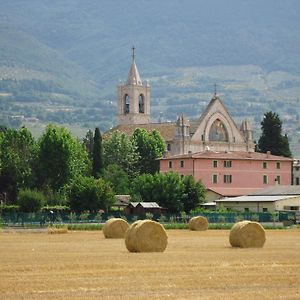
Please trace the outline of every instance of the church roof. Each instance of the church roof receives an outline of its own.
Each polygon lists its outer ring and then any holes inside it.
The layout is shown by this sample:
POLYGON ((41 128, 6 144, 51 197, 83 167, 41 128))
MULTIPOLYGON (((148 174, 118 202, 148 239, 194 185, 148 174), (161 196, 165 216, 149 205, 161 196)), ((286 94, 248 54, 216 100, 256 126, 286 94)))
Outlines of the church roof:
POLYGON ((136 128, 142 128, 147 130, 148 131, 157 130, 161 135, 164 139, 164 140, 168 142, 173 140, 175 135, 175 123, 173 122, 166 122, 164 123, 159 123, 139 124, 134 124, 118 125, 112 128, 105 133, 105 135, 108 135, 116 131, 119 131, 124 133, 127 135, 131 136, 136 128))
POLYGON ((142 85, 142 81, 137 68, 135 61, 133 59, 130 70, 128 74, 127 83, 129 85, 142 85))

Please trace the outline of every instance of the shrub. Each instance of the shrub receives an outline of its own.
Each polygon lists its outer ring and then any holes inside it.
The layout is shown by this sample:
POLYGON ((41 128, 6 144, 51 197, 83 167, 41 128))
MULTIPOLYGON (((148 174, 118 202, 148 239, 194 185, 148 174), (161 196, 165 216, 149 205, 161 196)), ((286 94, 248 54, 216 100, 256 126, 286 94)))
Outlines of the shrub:
POLYGON ((79 176, 66 188, 70 204, 70 207, 73 211, 78 212, 88 211, 95 212, 101 209, 105 210, 113 204, 115 200, 115 196, 109 184, 102 179, 96 179, 92 177, 85 177, 79 176))
POLYGON ((0 214, 10 214, 17 213, 19 210, 19 206, 17 205, 0 205, 0 214))
POLYGON ((20 211, 23 212, 38 212, 44 204, 45 202, 45 197, 42 193, 35 190, 25 189, 24 190, 20 190, 18 195, 17 202, 19 206, 20 211))

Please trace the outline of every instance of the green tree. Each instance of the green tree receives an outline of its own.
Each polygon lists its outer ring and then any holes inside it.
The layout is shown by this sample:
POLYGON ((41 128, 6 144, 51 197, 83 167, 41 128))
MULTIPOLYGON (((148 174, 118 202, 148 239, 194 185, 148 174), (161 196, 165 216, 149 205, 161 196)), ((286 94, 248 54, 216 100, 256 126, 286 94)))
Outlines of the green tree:
POLYGON ((78 176, 72 183, 66 187, 66 191, 70 206, 71 209, 77 212, 87 211, 95 212, 102 209, 107 211, 110 206, 114 203, 115 199, 115 195, 109 183, 106 182, 102 179, 96 179, 92 177, 88 177, 78 176))
POLYGON ((269 151, 274 155, 289 157, 293 156, 292 155, 289 145, 288 139, 286 135, 282 136, 282 122, 277 114, 270 111, 264 114, 263 122, 262 120, 261 125, 262 134, 258 141, 257 150, 260 152, 265 153, 269 151))
POLYGON ((37 151, 37 144, 29 131, 25 127, 17 130, 13 129, 8 129, 0 134, 0 193, 6 194, 6 198, 10 203, 14 203, 19 189, 24 188, 29 188, 33 186, 35 182, 35 174, 37 151))
POLYGON ((140 158, 138 163, 139 167, 140 173, 148 173, 153 174, 159 171, 159 163, 158 158, 162 157, 166 149, 166 145, 165 142, 157 130, 150 132, 144 129, 138 128, 133 133, 132 139, 137 147, 137 152, 140 158))
POLYGON ((73 179, 80 175, 86 175, 90 167, 87 152, 78 140, 74 138, 68 130, 63 127, 60 127, 50 124, 47 127, 45 132, 39 140, 40 149, 39 154, 39 176, 40 184, 44 186, 48 186, 55 191, 57 191, 73 179))
POLYGON ((17 200, 17 203, 21 212, 38 212, 42 207, 45 203, 45 197, 42 192, 36 191, 37 190, 23 189, 19 191, 19 192, 17 200))
POLYGON ((113 189, 115 193, 121 195, 130 193, 129 192, 129 179, 127 173, 119 166, 115 164, 111 164, 106 167, 103 171, 102 177, 105 181, 110 182, 113 189))
POLYGON ((184 184, 184 194, 183 201, 184 211, 187 213, 196 208, 204 201, 206 193, 206 190, 204 186, 200 181, 196 182, 193 176, 189 175, 190 176, 183 176, 182 180, 184 184))
POLYGON ((88 153, 89 158, 92 159, 93 155, 94 142, 94 138, 93 133, 91 130, 88 130, 84 139, 83 138, 83 143, 86 148, 86 149, 88 153))
POLYGON ((180 177, 177 173, 169 172, 164 174, 163 173, 149 174, 143 174, 138 177, 133 181, 132 186, 132 191, 131 193, 133 198, 139 201, 152 202, 157 202, 161 206, 168 209, 171 213, 177 213, 183 210, 183 199, 186 197, 184 184, 180 177))
POLYGON ((93 153, 92 170, 92 174, 95 178, 99 178, 99 177, 102 172, 104 164, 103 161, 103 156, 102 137, 99 128, 96 128, 95 130, 93 146, 93 153))
POLYGON ((105 166, 112 164, 116 164, 122 168, 125 171, 129 178, 131 180, 139 174, 138 169, 138 164, 139 156, 136 151, 136 146, 126 134, 116 131, 103 140, 103 146, 104 160, 105 166))

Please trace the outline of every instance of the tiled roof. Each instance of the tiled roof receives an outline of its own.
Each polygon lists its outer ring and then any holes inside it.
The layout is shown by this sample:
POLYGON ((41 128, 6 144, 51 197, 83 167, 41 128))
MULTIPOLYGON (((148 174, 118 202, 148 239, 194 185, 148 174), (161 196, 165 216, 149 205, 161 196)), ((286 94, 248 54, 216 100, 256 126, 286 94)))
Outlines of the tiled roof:
POLYGON ((250 194, 249 195, 291 195, 300 195, 300 186, 298 185, 290 185, 286 186, 282 185, 274 185, 267 188, 261 189, 257 191, 250 194))
POLYGON ((239 196, 248 195, 248 194, 257 190, 260 190, 257 188, 226 188, 218 187, 214 187, 212 188, 208 188, 208 190, 210 190, 220 195, 225 197, 234 196, 239 196))
POLYGON ((173 159, 194 158, 203 158, 224 159, 228 159, 235 160, 233 159, 251 160, 255 160, 276 161, 293 161, 293 159, 281 156, 277 156, 265 153, 252 152, 242 151, 234 151, 232 152, 228 151, 220 152, 216 151, 212 151, 208 150, 210 151, 206 151, 189 154, 171 156, 165 159, 173 159))
POLYGON ((173 122, 168 122, 164 123, 157 123, 141 124, 137 124, 119 125, 114 127, 106 132, 103 136, 108 135, 114 132, 115 131, 119 131, 126 134, 127 135, 131 136, 136 128, 142 128, 147 130, 148 131, 157 130, 166 141, 171 141, 174 139, 175 133, 175 123, 173 122))
POLYGON ((277 196, 272 195, 266 196, 253 195, 249 196, 244 196, 227 198, 216 200, 214 201, 219 202, 271 202, 288 199, 293 198, 298 198, 295 196, 283 196, 285 195, 277 196))

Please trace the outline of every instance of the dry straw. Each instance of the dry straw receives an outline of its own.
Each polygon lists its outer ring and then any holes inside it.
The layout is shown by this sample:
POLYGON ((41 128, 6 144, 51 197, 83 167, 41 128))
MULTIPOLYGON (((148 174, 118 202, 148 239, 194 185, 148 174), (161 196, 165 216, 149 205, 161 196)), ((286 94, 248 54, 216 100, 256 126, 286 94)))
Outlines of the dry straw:
POLYGON ((257 222, 249 221, 240 221, 242 222, 237 222, 231 229, 229 237, 230 244, 234 247, 249 248, 258 248, 263 247, 264 244, 266 240, 265 231, 263 227, 257 222))
POLYGON ((124 238, 126 231, 129 227, 129 224, 124 220, 120 218, 110 218, 105 224, 102 229, 103 235, 104 233, 105 238, 124 238))
POLYGON ((198 216, 191 218, 189 221, 189 228, 190 230, 199 231, 204 231, 208 229, 208 222, 207 218, 206 218, 202 216, 198 216))
POLYGON ((129 252, 163 252, 166 248, 168 239, 167 234, 164 228, 160 223, 150 220, 144 220, 142 221, 140 220, 133 223, 129 228, 126 233, 125 238, 125 244, 129 252))
POLYGON ((48 234, 63 234, 68 233, 68 227, 66 226, 62 226, 64 227, 48 227, 48 231, 47 229, 48 234))

